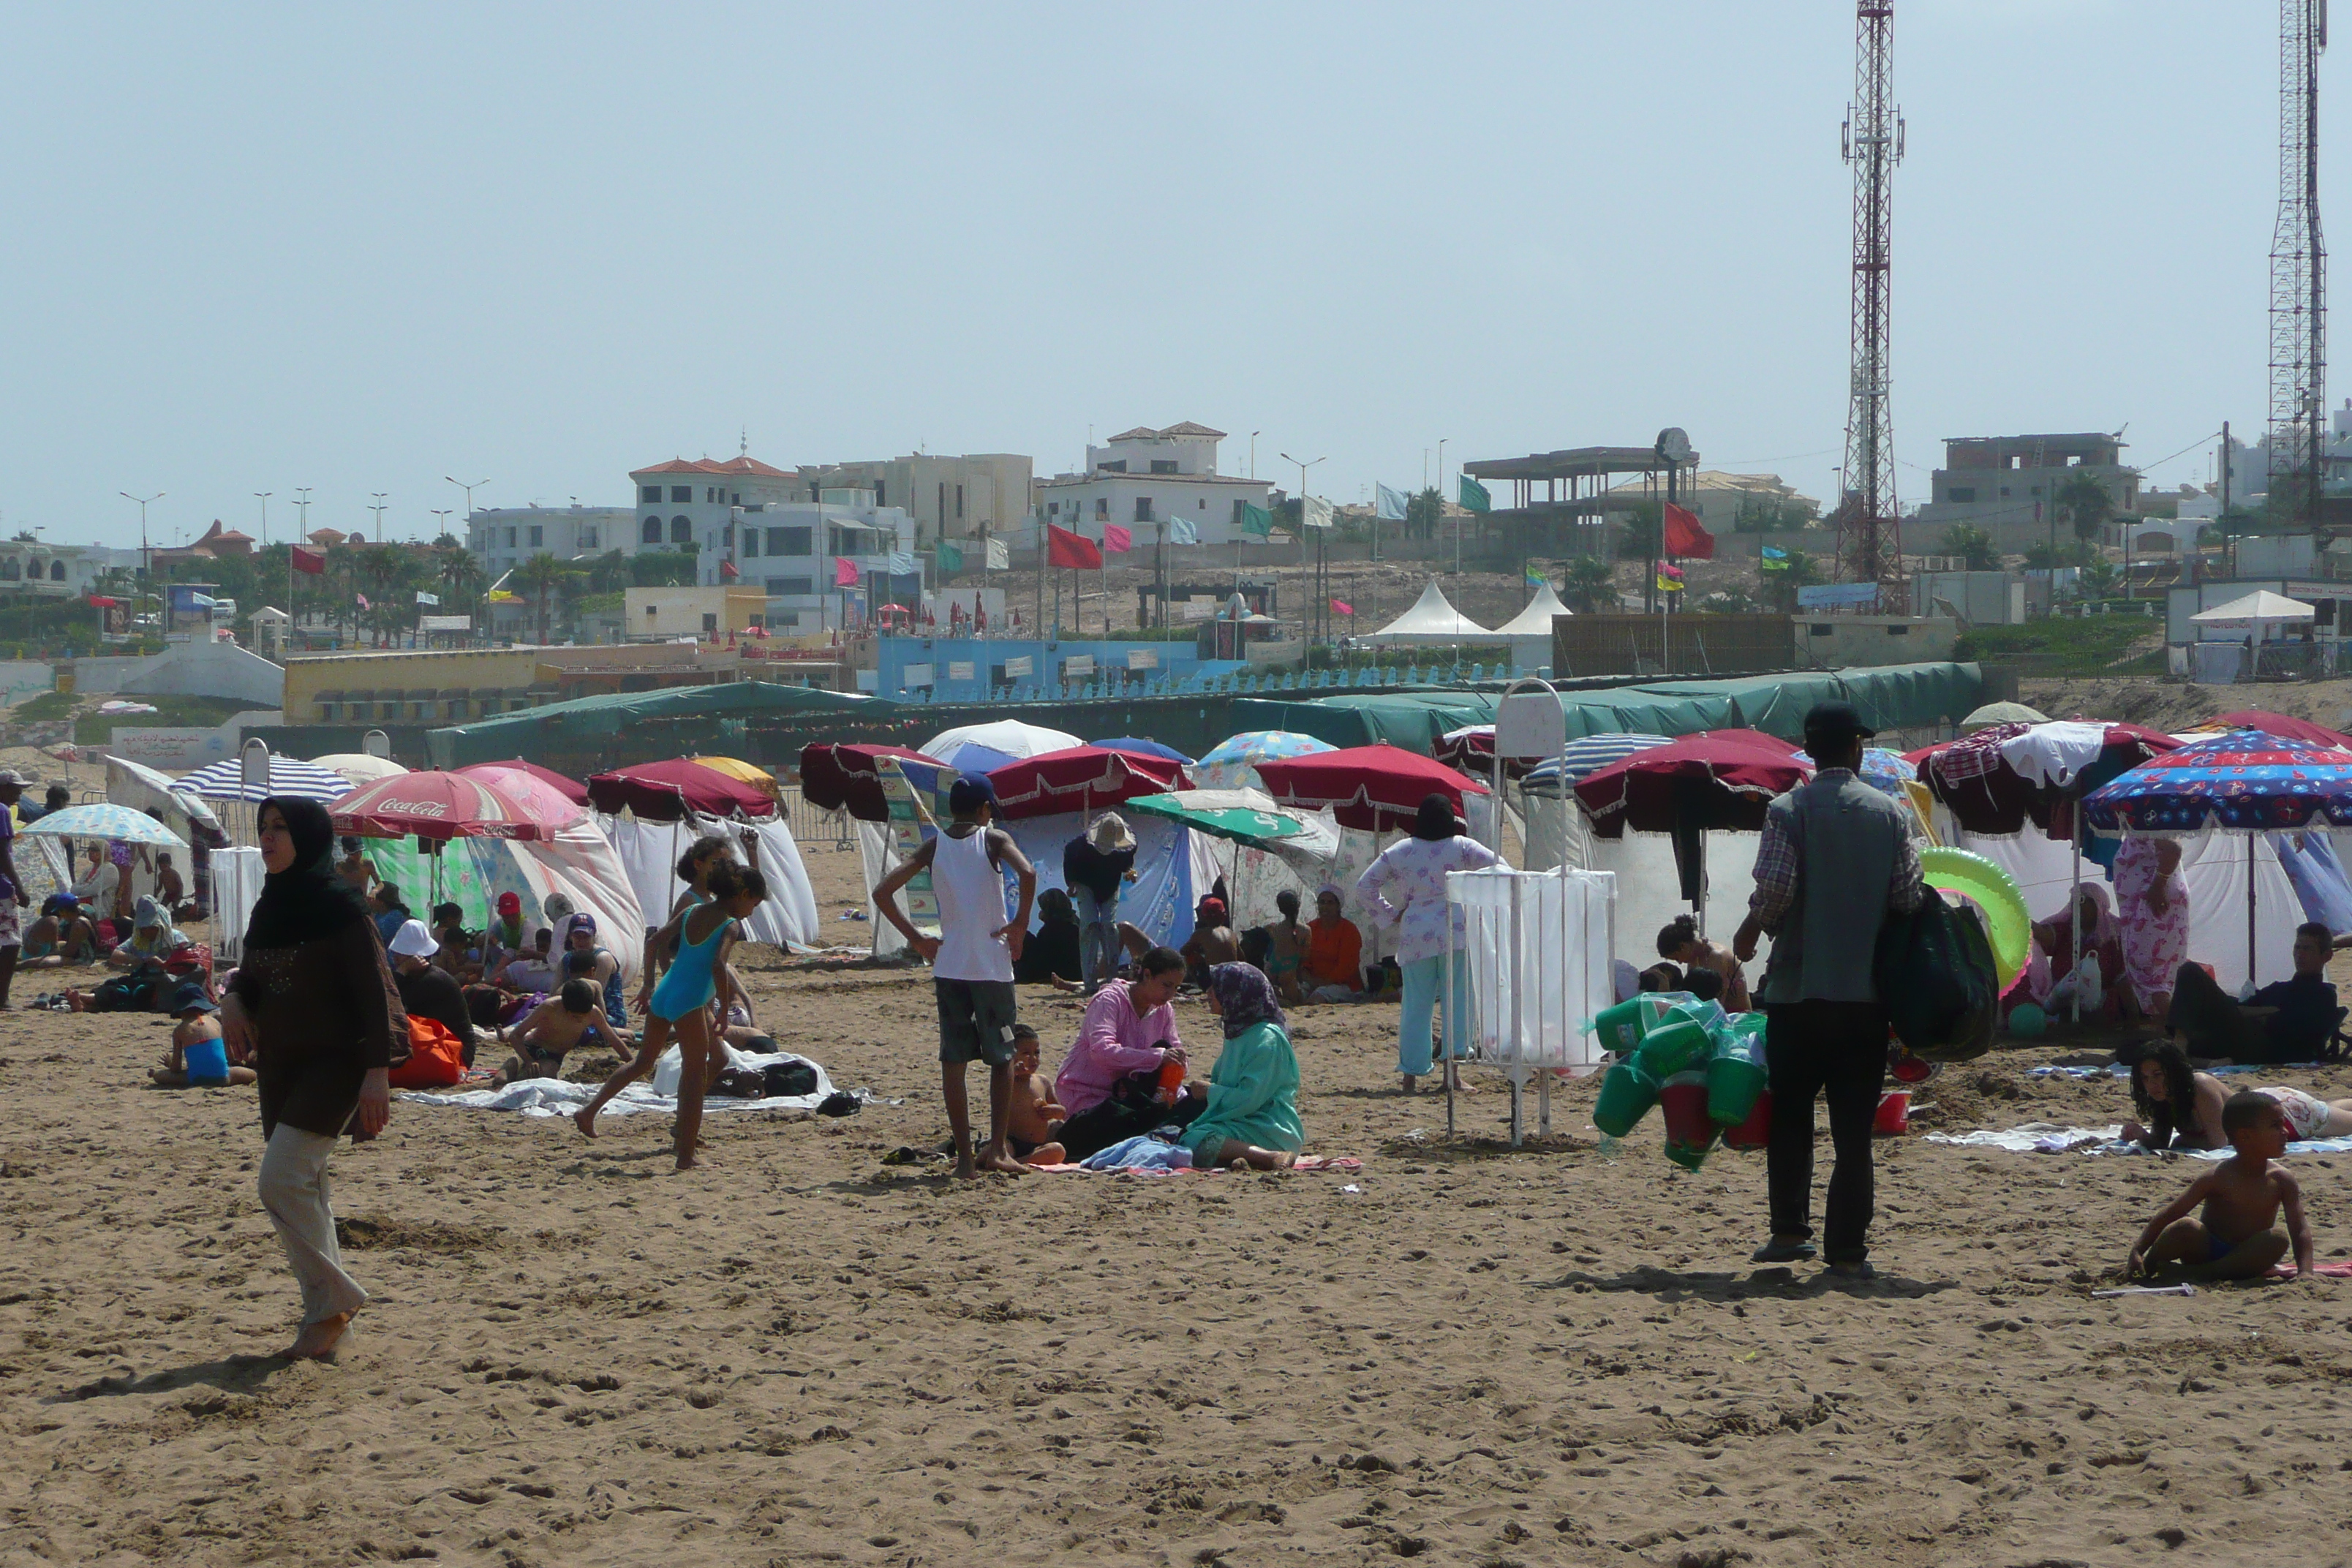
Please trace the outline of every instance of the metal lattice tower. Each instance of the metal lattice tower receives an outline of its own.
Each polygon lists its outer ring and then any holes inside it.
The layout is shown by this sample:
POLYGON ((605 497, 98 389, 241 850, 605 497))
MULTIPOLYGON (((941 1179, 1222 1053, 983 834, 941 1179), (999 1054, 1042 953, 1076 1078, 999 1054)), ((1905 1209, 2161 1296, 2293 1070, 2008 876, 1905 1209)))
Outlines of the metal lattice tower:
POLYGON ((1851 582, 1892 582, 1899 576, 1901 551, 1889 401, 1892 174, 1903 155, 1904 122, 1892 102, 1891 61, 1892 0, 1857 0, 1854 94, 1842 134, 1843 155, 1853 171, 1850 397, 1842 497, 1838 511, 1837 575, 1851 582))
POLYGON ((2318 208, 2316 64, 2326 41, 2326 0, 2280 0, 2280 190, 2271 258, 2270 405, 2267 437, 2270 495, 2274 510, 2315 526, 2322 490, 2325 408, 2325 251, 2318 208))

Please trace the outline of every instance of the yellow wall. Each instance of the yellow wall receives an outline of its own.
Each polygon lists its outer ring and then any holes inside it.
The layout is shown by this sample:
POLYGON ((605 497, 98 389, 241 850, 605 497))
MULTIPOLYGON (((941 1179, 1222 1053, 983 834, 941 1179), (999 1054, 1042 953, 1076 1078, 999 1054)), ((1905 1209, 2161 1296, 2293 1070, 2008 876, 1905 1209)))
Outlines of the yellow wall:
MULTIPOLYGON (((290 658, 285 665, 284 710, 289 725, 327 721, 417 722, 405 704, 397 715, 380 707, 362 718, 339 707, 333 721, 325 720, 316 701, 321 691, 394 691, 437 695, 442 689, 462 689, 474 693, 521 690, 534 685, 541 651, 526 648, 335 654, 290 658)), ((427 716, 431 721, 441 721, 443 710, 427 716)))

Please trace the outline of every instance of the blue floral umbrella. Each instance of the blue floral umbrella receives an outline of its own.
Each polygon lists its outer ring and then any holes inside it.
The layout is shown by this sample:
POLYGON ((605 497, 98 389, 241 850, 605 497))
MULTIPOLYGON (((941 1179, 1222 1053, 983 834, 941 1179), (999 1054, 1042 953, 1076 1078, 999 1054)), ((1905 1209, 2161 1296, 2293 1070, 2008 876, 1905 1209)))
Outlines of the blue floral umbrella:
POLYGON ((68 807, 44 816, 22 830, 26 833, 80 839, 109 840, 186 849, 185 840, 158 820, 131 807, 107 803, 94 803, 68 807))
POLYGON ((2211 828, 2250 833, 2301 829, 2321 817, 2326 825, 2352 826, 2352 752, 2250 730, 2241 730, 2179 747, 2124 773, 2084 798, 2084 810, 2092 827, 2105 833, 2181 837, 2211 828))

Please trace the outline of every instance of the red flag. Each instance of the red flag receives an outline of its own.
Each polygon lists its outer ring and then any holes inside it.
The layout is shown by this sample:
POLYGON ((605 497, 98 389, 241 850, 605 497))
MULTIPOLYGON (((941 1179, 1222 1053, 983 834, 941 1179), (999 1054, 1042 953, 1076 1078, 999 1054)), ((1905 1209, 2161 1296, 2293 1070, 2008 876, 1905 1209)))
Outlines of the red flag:
POLYGON ((1355 613, 1352 605, 1335 597, 1329 601, 1331 610, 1338 614, 1352 616, 1355 613))
POLYGON ((365 610, 373 608, 366 595, 361 594, 356 595, 357 605, 362 609, 365 610))
POLYGON ((1100 548, 1082 535, 1048 523, 1049 563, 1052 567, 1090 570, 1101 570, 1105 564, 1100 548))
POLYGON ((94 607, 108 608, 119 606, 121 601, 111 597, 93 595, 86 597, 86 603, 94 607))
POLYGON ((735 563, 730 560, 721 562, 719 567, 719 575, 723 583, 737 580, 740 576, 740 572, 735 563))
POLYGON ((855 587, 859 585, 861 580, 857 566, 852 559, 836 557, 835 561, 834 586, 838 587, 855 587))
POLYGON ((1670 556, 1701 560, 1713 560, 1716 542, 1692 511, 1672 503, 1664 506, 1664 552, 1670 556))
POLYGON ((1103 546, 1111 552, 1127 552, 1132 549, 1132 536, 1129 531, 1122 526, 1107 524, 1104 530, 1103 546))
POLYGON ((293 570, 309 574, 324 574, 327 568, 326 555, 322 552, 310 551, 295 545, 291 550, 291 563, 293 570))

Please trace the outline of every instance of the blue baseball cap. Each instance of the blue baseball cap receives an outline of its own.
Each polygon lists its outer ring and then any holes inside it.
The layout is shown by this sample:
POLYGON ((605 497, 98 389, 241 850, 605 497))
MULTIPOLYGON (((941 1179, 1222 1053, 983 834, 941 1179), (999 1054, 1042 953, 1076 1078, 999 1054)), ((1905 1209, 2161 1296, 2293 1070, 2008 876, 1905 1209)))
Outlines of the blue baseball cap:
POLYGON ((997 798, 992 781, 983 773, 965 773, 951 786, 949 798, 950 812, 959 816, 972 815, 982 805, 995 806, 997 798))

